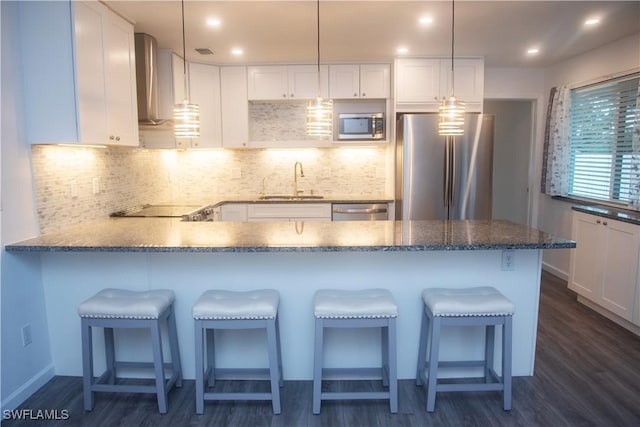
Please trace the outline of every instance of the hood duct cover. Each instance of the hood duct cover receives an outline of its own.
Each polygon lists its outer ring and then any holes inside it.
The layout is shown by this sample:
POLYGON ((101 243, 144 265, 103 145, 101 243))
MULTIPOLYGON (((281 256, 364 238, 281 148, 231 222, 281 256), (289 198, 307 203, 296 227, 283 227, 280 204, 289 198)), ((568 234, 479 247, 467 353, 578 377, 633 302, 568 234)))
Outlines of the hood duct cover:
POLYGON ((153 36, 143 33, 135 33, 136 80, 137 88, 138 119, 140 124, 159 124, 163 121, 158 120, 158 72, 157 41, 153 36))

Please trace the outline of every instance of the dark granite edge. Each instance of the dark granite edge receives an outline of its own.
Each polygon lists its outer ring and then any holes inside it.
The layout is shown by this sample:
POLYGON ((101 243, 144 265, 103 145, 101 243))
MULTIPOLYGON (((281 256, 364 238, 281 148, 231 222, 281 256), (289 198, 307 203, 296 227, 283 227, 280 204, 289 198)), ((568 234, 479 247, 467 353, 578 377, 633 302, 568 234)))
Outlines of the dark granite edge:
POLYGON ((572 206, 572 210, 605 218, 624 222, 636 225, 640 225, 640 212, 628 211, 624 211, 615 208, 598 205, 578 205, 572 206))
POLYGON ((150 253, 261 253, 269 252, 273 253, 280 252, 284 253, 301 252, 405 252, 428 251, 457 251, 480 250, 503 250, 512 249, 516 250, 539 249, 568 249, 576 247, 576 243, 571 241, 543 243, 528 243, 524 244, 512 243, 497 244, 423 245, 370 246, 256 246, 212 247, 208 246, 192 247, 146 246, 63 246, 29 245, 5 245, 5 251, 10 252, 127 252, 150 253))

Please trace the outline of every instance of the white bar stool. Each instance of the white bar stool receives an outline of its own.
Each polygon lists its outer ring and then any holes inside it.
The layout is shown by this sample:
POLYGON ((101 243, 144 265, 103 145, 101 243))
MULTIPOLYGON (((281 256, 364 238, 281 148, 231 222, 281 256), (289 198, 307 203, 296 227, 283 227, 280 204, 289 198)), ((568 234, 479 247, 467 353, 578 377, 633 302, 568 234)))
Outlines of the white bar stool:
POLYGON ((474 288, 452 289, 437 288, 425 289, 422 294, 424 305, 422 319, 416 381, 417 385, 427 384, 427 394, 426 411, 434 412, 436 391, 503 391, 503 410, 511 410, 512 374, 512 316, 514 312, 514 304, 493 287, 476 287, 474 288), (480 361, 439 361, 440 334, 442 326, 485 326, 485 359, 480 361), (482 367, 484 371, 484 382, 468 383, 437 383, 438 367, 482 367), (494 369, 494 338, 496 325, 502 325, 502 377, 498 376, 494 369), (429 358, 427 361, 427 350, 429 346, 429 358))
POLYGON ((372 399, 389 399, 391 413, 397 413, 398 409, 396 336, 396 318, 398 314, 398 308, 391 293, 387 289, 346 290, 333 290, 323 289, 316 292, 314 298, 315 332, 313 388, 313 414, 320 414, 321 400, 372 399), (382 367, 366 368, 323 368, 324 336, 324 328, 372 328, 381 328, 382 356, 382 367), (322 392, 322 380, 330 376, 359 375, 380 374, 384 385, 390 388, 384 392, 322 392))
POLYGON ((174 292, 169 290, 135 291, 116 289, 104 289, 78 306, 78 313, 81 318, 83 365, 83 390, 85 411, 91 411, 94 406, 94 392, 156 393, 160 413, 167 413, 167 394, 174 385, 182 387, 182 375, 178 344, 176 324, 173 303, 175 299, 174 292), (150 330, 153 355, 153 362, 136 362, 116 361, 115 353, 114 328, 144 328, 150 330), (116 384, 117 368, 153 368, 155 372, 155 385, 136 385, 116 384), (105 372, 95 380, 93 373, 92 327, 102 327, 104 331, 106 366, 105 372), (171 363, 164 363, 163 358, 161 333, 160 329, 163 322, 167 325, 171 359, 171 363), (172 376, 165 381, 165 369, 172 369, 172 376))
POLYGON ((193 317, 195 322, 196 370, 196 414, 203 414, 205 400, 271 400, 274 414, 280 414, 281 410, 279 387, 283 385, 278 312, 279 294, 276 290, 268 289, 264 290, 242 291, 211 290, 204 293, 193 306, 193 317), (266 329, 269 368, 215 368, 215 329, 266 329), (206 392, 205 386, 215 387, 215 379, 254 379, 261 376, 270 381, 271 391, 267 393, 217 392, 206 392))

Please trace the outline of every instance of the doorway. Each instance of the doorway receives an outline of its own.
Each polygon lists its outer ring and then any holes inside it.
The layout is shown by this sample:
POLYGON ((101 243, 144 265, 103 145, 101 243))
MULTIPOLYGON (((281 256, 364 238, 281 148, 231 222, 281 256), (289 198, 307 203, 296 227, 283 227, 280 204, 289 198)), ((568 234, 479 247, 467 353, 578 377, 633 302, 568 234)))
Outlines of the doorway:
POLYGON ((533 143, 533 122, 535 101, 531 100, 486 100, 484 104, 484 113, 495 115, 494 130, 493 184, 492 195, 492 205, 493 219, 506 219, 522 225, 530 225, 530 177, 531 151, 533 143))

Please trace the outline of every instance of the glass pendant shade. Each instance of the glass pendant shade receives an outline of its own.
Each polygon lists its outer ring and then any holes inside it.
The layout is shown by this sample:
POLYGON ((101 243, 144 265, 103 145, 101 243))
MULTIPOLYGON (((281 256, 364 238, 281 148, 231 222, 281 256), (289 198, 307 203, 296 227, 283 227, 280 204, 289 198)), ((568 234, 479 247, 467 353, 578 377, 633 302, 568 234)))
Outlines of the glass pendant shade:
POLYGON ((326 100, 321 97, 319 97, 315 100, 308 103, 306 111, 306 134, 310 136, 329 137, 332 135, 333 114, 333 104, 332 100, 326 100))
POLYGON ((444 98, 439 108, 439 118, 438 131, 439 135, 450 136, 463 135, 464 131, 464 122, 465 106, 464 102, 459 101, 453 96, 448 98, 444 98))
POLYGON ((174 132, 176 137, 187 138, 196 138, 200 136, 199 123, 199 106, 196 104, 191 104, 185 99, 181 104, 174 104, 174 132))

